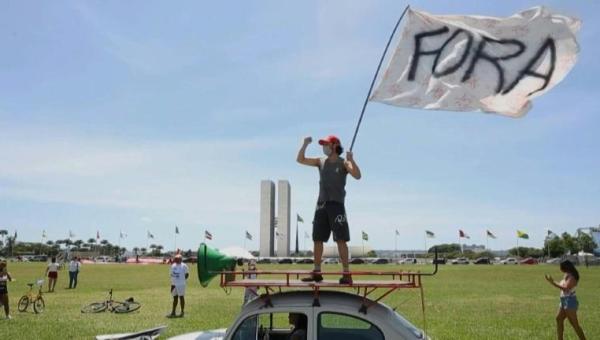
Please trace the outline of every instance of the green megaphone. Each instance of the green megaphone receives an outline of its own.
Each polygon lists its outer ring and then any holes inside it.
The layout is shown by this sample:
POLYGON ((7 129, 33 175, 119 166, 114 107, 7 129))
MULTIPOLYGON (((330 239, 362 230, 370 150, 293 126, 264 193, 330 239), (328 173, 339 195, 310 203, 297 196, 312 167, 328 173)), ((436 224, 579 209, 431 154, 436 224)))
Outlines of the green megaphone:
POLYGON ((211 280, 221 272, 224 271, 234 271, 237 261, 235 258, 222 254, 216 249, 209 247, 205 243, 201 243, 198 250, 197 262, 198 278, 202 286, 203 287, 207 287, 211 280))

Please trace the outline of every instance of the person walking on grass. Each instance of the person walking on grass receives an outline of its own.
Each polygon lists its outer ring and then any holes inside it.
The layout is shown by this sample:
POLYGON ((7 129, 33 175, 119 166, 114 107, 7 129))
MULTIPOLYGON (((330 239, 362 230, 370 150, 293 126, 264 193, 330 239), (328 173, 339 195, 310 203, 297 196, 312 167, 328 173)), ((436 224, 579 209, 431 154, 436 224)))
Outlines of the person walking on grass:
POLYGON ((11 319, 10 313, 8 292, 7 283, 8 281, 12 281, 12 278, 10 274, 7 270, 7 261, 0 261, 0 303, 3 305, 6 319, 9 320, 11 319))
POLYGON ((77 257, 73 257, 69 264, 69 289, 73 289, 77 287, 78 278, 78 274, 80 270, 81 266, 81 264, 78 259, 77 257))
POLYGON ((179 318, 184 316, 185 301, 184 294, 185 296, 186 281, 189 276, 189 271, 187 265, 184 263, 182 263, 182 257, 179 253, 174 256, 174 262, 171 266, 170 270, 171 286, 171 293, 173 297, 172 310, 170 314, 166 316, 170 318, 176 317, 176 309, 179 299, 181 314, 180 312, 179 318))
POLYGON ((306 149, 312 141, 312 137, 305 137, 302 145, 297 155, 297 162, 304 165, 317 167, 319 171, 319 194, 313 222, 313 229, 312 236, 314 243, 314 270, 310 277, 303 278, 302 281, 309 282, 313 281, 318 282, 324 280, 320 274, 323 249, 323 243, 328 241, 331 234, 338 247, 338 250, 344 273, 338 283, 343 284, 352 284, 352 278, 349 273, 349 260, 347 243, 350 239, 349 228, 345 208, 345 189, 347 174, 358 180, 361 178, 361 172, 355 161, 351 151, 346 152, 346 159, 342 158, 343 148, 338 137, 331 135, 319 140, 319 144, 323 147, 324 157, 316 158, 309 158, 305 156, 306 149))
POLYGON ((556 283, 550 275, 545 275, 545 279, 553 286, 560 289, 560 302, 558 312, 556 316, 557 328, 557 335, 559 340, 563 340, 564 326, 564 322, 565 318, 569 320, 577 335, 580 340, 585 340, 586 338, 577 318, 578 301, 575 292, 575 288, 577 285, 580 278, 579 274, 573 263, 569 260, 565 260, 560 263, 560 269, 564 274, 563 278, 560 282, 556 283))
POLYGON ((55 287, 58 276, 58 272, 60 265, 60 264, 56 262, 56 258, 52 256, 51 260, 46 269, 45 274, 48 278, 48 292, 54 292, 55 287))

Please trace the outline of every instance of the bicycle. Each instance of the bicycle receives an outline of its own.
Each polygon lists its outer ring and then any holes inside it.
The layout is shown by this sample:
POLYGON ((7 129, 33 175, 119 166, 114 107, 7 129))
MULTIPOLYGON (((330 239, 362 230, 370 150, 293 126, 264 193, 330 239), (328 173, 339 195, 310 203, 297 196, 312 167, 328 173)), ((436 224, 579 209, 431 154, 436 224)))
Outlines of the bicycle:
POLYGON ((29 291, 19 299, 18 304, 18 308, 19 312, 25 312, 30 304, 32 304, 34 313, 38 314, 43 312, 45 308, 45 303, 42 294, 42 286, 45 280, 41 279, 36 281, 36 283, 28 283, 27 286, 29 286, 29 291), (38 286, 38 293, 34 292, 33 288, 34 284, 38 286))
POLYGON ((107 300, 100 302, 96 302, 85 306, 81 309, 81 313, 97 313, 102 312, 107 310, 111 312, 118 313, 129 313, 137 310, 141 307, 140 303, 134 301, 132 297, 122 302, 113 300, 113 291, 114 290, 110 289, 107 300))

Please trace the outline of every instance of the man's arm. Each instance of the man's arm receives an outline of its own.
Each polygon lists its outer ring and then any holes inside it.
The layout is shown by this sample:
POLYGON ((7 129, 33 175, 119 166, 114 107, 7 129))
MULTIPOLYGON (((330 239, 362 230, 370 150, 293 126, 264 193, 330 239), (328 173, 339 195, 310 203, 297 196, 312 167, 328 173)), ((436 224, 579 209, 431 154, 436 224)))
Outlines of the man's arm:
POLYGON ((352 151, 348 151, 347 153, 346 151, 346 160, 344 163, 346 169, 351 176, 358 180, 362 177, 360 169, 354 160, 352 151))
POLYGON ((303 141, 303 144, 298 152, 297 157, 297 162, 304 165, 313 166, 317 166, 318 168, 320 160, 317 158, 309 158, 305 157, 305 152, 308 145, 312 142, 312 138, 310 137, 305 137, 303 141))

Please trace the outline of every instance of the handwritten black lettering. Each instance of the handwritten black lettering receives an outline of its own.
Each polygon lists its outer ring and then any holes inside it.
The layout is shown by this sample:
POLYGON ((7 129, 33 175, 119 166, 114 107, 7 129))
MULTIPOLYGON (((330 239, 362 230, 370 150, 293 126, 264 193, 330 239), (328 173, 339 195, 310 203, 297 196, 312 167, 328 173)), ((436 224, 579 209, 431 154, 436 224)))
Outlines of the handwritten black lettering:
POLYGON ((544 83, 541 87, 536 90, 529 93, 528 96, 529 96, 544 89, 549 83, 553 74, 555 68, 556 58, 556 47, 553 39, 549 37, 540 48, 535 55, 529 62, 524 69, 520 72, 518 76, 503 92, 503 94, 508 93, 513 90, 520 81, 527 75, 544 79, 544 83), (539 59, 545 56, 545 51, 548 49, 550 53, 550 63, 549 68, 546 74, 541 74, 534 71, 532 67, 538 63, 539 59))
POLYGON ((492 64, 498 71, 498 79, 495 93, 500 93, 504 85, 505 78, 504 73, 505 73, 503 67, 498 61, 512 59, 522 54, 526 48, 523 43, 515 39, 505 40, 497 40, 486 37, 483 37, 472 59, 469 67, 463 76, 462 81, 463 82, 467 81, 471 76, 479 60, 486 60, 492 64), (485 46, 493 43, 504 45, 512 45, 517 46, 517 51, 507 55, 498 57, 494 57, 485 52, 485 46))
POLYGON ((412 60, 411 67, 409 71, 408 78, 409 81, 413 81, 415 78, 416 72, 419 62, 420 57, 423 55, 437 55, 441 52, 441 48, 436 50, 428 51, 421 51, 421 40, 428 37, 439 35, 449 32, 449 28, 445 26, 443 28, 432 31, 424 32, 414 35, 415 43, 415 47, 412 60))
POLYGON ((457 29, 451 37, 447 39, 445 43, 441 46, 440 50, 435 58, 432 68, 432 74, 438 78, 446 75, 451 74, 458 70, 466 60, 470 52, 471 47, 473 42, 473 35, 469 32, 463 29, 457 29), (440 58, 445 47, 461 33, 464 33, 467 37, 467 45, 465 46, 463 54, 459 60, 452 66, 443 71, 439 72, 436 71, 437 66, 440 58))
POLYGON ((502 62, 522 56, 528 47, 523 42, 517 39, 495 39, 477 34, 461 28, 454 31, 443 43, 439 48, 431 50, 422 50, 423 42, 426 38, 438 37, 450 33, 450 29, 446 26, 438 29, 418 33, 414 35, 415 45, 407 80, 411 82, 415 80, 418 67, 424 56, 434 56, 431 73, 434 78, 440 78, 457 72, 469 58, 469 54, 473 54, 466 70, 462 77, 460 82, 466 82, 473 76, 480 61, 485 61, 491 64, 497 70, 498 78, 495 88, 495 93, 504 95, 510 93, 522 79, 528 76, 544 79, 544 84, 538 89, 527 95, 531 95, 546 88, 552 77, 555 68, 556 58, 556 48, 554 40, 550 37, 546 39, 535 55, 530 59, 524 61, 525 67, 519 72, 517 77, 505 88, 506 78, 506 72, 502 62), (459 36, 466 36, 466 44, 460 58, 451 65, 445 65, 445 69, 437 70, 445 49, 451 46, 454 41, 460 41, 459 36), (535 66, 545 57, 547 50, 550 55, 550 64, 547 73, 540 73, 535 71, 535 66), (495 56, 488 52, 493 45, 510 46, 515 50, 503 55, 495 56), (480 37, 479 41, 473 49, 476 37, 480 37))

